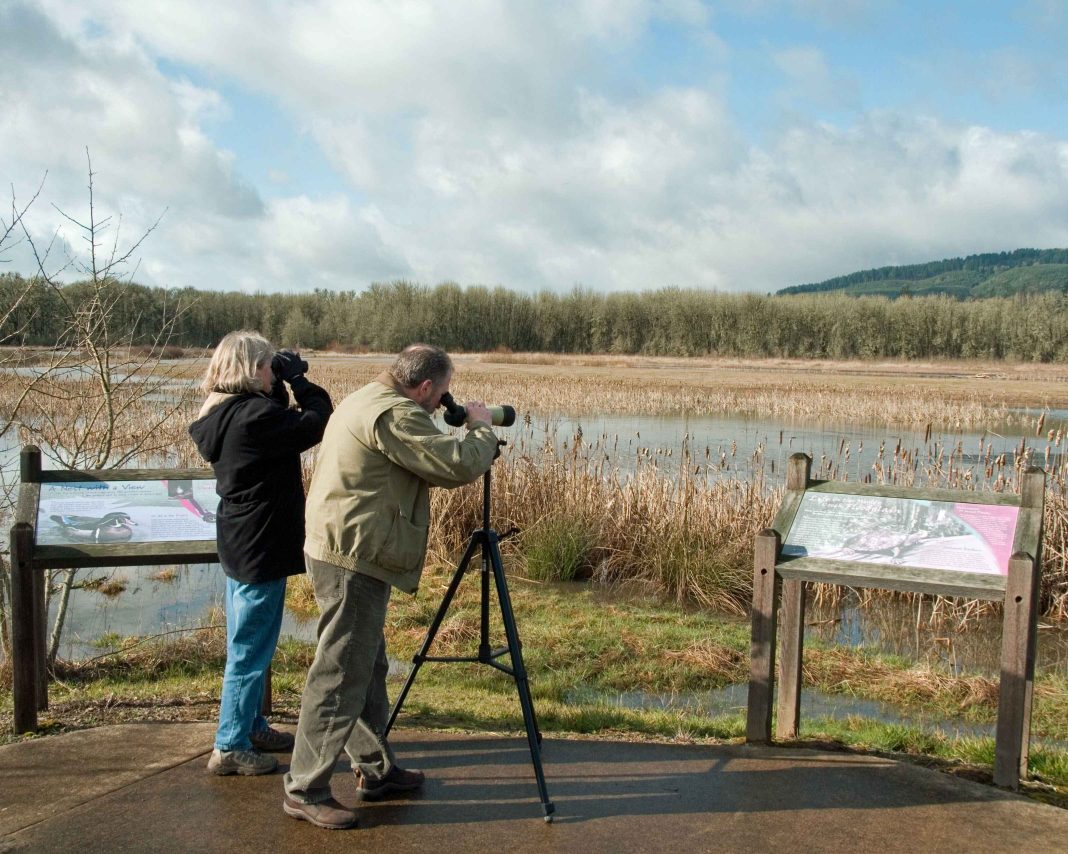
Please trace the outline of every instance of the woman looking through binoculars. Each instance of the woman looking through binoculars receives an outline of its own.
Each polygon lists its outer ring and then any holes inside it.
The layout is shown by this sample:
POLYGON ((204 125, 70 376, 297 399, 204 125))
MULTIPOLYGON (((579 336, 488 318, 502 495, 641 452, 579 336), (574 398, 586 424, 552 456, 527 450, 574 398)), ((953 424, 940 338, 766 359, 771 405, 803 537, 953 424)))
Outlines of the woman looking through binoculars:
POLYGON ((275 771, 278 761, 264 752, 290 749, 294 737, 271 728, 261 712, 266 673, 278 641, 282 618, 287 576, 303 573, 304 498, 300 453, 320 442, 333 408, 329 393, 306 379, 307 364, 295 351, 277 351, 258 332, 238 331, 226 335, 217 345, 200 387, 209 395, 189 431, 201 455, 213 466, 220 501, 216 515, 218 555, 227 578, 225 596, 227 652, 220 705, 220 718, 208 770, 217 775, 257 775, 275 771), (288 386, 298 405, 290 409, 288 386))

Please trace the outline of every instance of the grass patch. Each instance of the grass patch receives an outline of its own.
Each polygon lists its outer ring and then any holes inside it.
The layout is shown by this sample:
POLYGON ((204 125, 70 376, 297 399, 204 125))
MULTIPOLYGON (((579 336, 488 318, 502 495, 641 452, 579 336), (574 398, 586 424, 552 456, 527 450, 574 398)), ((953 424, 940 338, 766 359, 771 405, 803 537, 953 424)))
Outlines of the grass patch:
POLYGON ((107 578, 101 577, 87 579, 80 584, 82 589, 96 592, 108 598, 112 598, 116 597, 125 591, 128 587, 128 580, 122 577, 107 578))
POLYGON ((288 578, 285 597, 285 607, 292 614, 303 620, 310 620, 318 617, 319 609, 314 597, 314 591, 309 578, 306 573, 288 578))
POLYGON ((523 533, 521 546, 527 577, 539 581, 569 581, 589 577, 592 573, 589 555, 593 540, 589 525, 585 520, 574 516, 559 513, 541 520, 523 533))

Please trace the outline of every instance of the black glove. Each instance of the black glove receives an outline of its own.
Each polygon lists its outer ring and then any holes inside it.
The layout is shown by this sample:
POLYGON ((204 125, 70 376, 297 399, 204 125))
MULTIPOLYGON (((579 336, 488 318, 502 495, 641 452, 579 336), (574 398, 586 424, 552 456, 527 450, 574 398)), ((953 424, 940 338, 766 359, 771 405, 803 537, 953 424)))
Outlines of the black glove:
POLYGON ((272 384, 270 390, 265 390, 269 397, 273 398, 284 406, 288 408, 290 401, 289 391, 286 388, 285 384, 276 373, 272 379, 272 384))
POLYGON ((274 355, 271 365, 273 373, 282 380, 291 383, 295 379, 302 376, 308 369, 308 363, 300 358, 299 352, 288 350, 280 350, 274 355))

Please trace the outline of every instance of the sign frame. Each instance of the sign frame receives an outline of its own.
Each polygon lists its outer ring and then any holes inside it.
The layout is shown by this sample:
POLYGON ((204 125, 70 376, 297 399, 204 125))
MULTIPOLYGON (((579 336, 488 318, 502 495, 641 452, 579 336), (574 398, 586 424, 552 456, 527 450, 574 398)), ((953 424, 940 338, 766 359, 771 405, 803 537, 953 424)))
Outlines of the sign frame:
MULTIPOLYGON (((42 470, 40 448, 30 445, 22 448, 20 458, 20 484, 14 524, 10 532, 12 596, 12 684, 15 732, 37 732, 39 712, 48 709, 48 676, 46 656, 45 569, 155 565, 178 563, 217 563, 219 559, 215 539, 99 543, 37 544, 38 516, 42 484, 178 480, 195 481, 216 479, 211 468, 186 469, 42 470)), ((271 701, 269 673, 263 707, 269 710, 271 701)))
POLYGON ((771 743, 776 650, 781 601, 782 640, 775 739, 796 740, 800 716, 801 665, 807 585, 815 582, 1001 601, 1004 605, 1001 669, 994 772, 996 785, 1018 790, 1020 778, 1028 775, 1030 720, 1032 705, 1046 473, 1032 466, 1023 474, 1020 495, 810 480, 811 458, 799 452, 789 458, 786 492, 772 526, 755 537, 750 676, 746 736, 747 743, 771 743), (830 493, 916 500, 1019 507, 1006 575, 783 554, 782 544, 787 540, 806 493, 830 493))

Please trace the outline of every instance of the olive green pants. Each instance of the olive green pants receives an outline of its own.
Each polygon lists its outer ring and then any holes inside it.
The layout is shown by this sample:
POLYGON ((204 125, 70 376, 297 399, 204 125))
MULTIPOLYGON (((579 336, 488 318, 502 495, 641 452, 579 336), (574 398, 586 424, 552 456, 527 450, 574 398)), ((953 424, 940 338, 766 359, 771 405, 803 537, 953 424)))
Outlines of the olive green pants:
POLYGON ((285 792, 296 801, 316 804, 331 797, 330 780, 342 751, 348 754, 353 770, 358 770, 369 779, 381 779, 393 768, 394 756, 382 733, 388 720, 389 703, 385 688, 388 668, 383 630, 391 588, 387 583, 304 556, 321 614, 318 625, 318 643, 303 694, 290 770, 284 777, 285 792))

